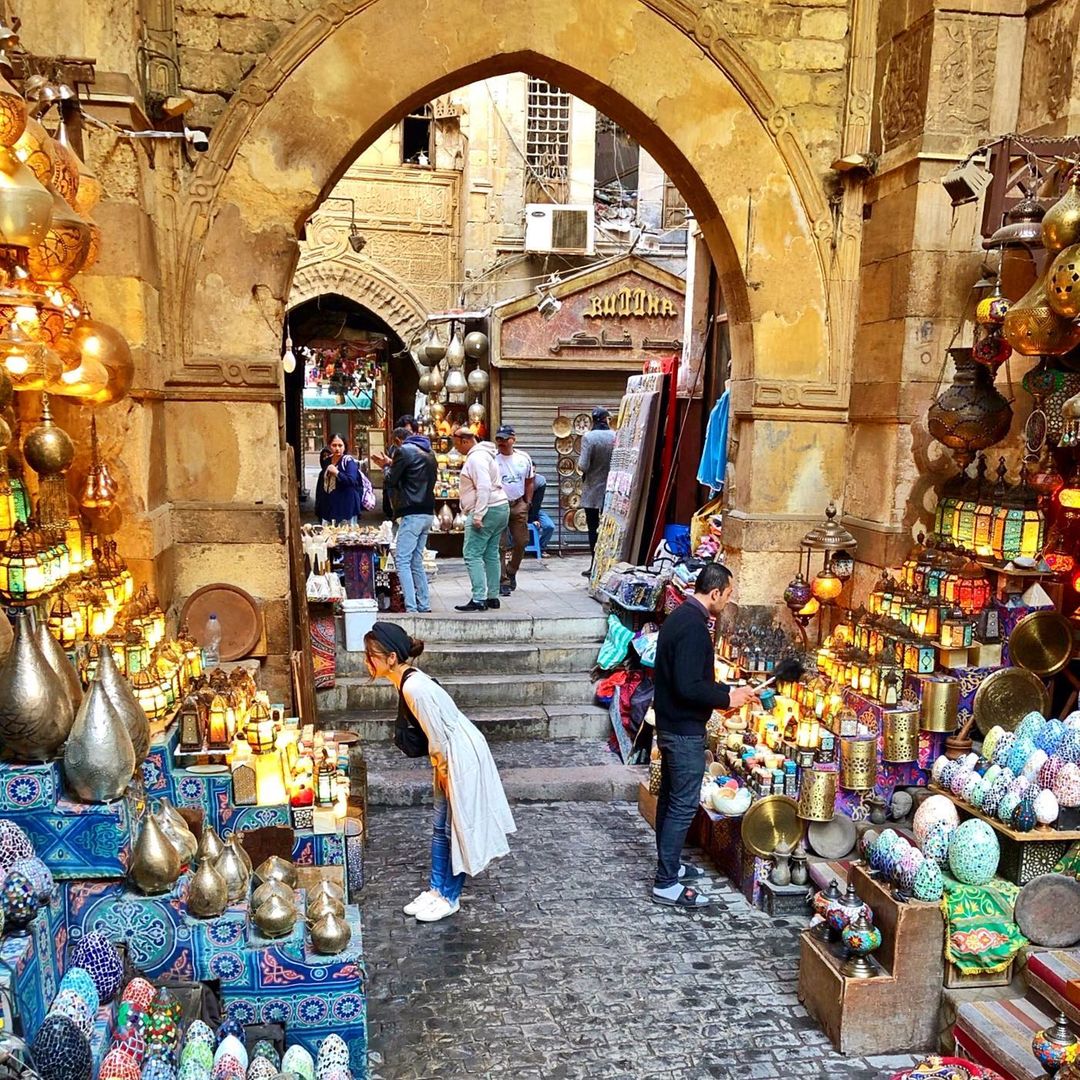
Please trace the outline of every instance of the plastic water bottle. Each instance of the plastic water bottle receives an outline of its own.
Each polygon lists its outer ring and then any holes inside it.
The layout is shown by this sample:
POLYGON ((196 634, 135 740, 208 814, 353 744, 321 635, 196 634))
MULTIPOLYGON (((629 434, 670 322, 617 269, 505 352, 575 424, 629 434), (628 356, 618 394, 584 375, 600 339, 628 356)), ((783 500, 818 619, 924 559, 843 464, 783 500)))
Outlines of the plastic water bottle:
POLYGON ((220 646, 222 635, 222 629, 216 613, 211 613, 206 624, 204 635, 204 659, 206 667, 216 667, 220 661, 220 646))

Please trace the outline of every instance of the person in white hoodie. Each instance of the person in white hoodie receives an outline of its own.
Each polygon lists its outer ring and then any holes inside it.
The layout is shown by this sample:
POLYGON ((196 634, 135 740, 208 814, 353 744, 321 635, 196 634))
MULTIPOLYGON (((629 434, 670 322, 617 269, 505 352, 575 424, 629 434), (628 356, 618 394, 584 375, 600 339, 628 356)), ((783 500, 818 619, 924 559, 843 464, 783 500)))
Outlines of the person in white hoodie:
POLYGON ((479 442, 474 432, 466 427, 459 427, 453 434, 455 448, 467 457, 460 474, 459 491, 461 512, 466 515, 466 522, 463 554, 470 580, 472 596, 468 603, 456 606, 456 611, 475 612, 499 608, 501 567, 500 540, 509 520, 509 503, 502 486, 499 469, 495 459, 496 448, 491 442, 479 442))

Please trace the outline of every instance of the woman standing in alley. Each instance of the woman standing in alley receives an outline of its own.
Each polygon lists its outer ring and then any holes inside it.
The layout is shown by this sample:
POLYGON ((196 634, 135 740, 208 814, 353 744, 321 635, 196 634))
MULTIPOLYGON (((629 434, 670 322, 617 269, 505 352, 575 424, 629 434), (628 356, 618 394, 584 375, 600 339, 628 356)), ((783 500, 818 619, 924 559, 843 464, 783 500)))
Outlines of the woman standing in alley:
POLYGON ((399 718, 394 740, 409 756, 423 756, 425 740, 433 771, 435 808, 429 888, 404 907, 404 912, 422 922, 436 922, 456 912, 466 876, 476 876, 494 859, 509 853, 507 836, 517 831, 495 764, 483 734, 461 713, 445 689, 409 662, 422 654, 424 643, 413 639, 396 623, 376 622, 364 639, 368 671, 373 678, 384 678, 399 689, 399 718))
POLYGON ((337 523, 355 525, 361 510, 371 508, 366 505, 371 490, 370 483, 360 470, 359 462, 347 452, 347 445, 341 435, 335 434, 329 443, 330 459, 322 474, 322 503, 320 512, 323 524, 337 523))

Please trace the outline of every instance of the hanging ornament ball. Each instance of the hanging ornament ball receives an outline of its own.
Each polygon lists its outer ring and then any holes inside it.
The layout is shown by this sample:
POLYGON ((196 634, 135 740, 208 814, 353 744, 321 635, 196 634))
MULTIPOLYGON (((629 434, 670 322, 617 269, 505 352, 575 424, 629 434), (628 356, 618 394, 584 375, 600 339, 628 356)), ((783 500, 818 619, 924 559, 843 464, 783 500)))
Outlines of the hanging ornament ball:
POLYGON ((464 375, 460 368, 452 367, 446 377, 445 384, 448 393, 453 394, 463 394, 468 388, 468 384, 464 375))
POLYGON ((470 390, 476 393, 481 393, 485 391, 489 384, 489 376, 486 370, 480 368, 476 368, 469 372, 467 378, 467 383, 470 390))
POLYGON ((432 379, 430 371, 426 371, 418 377, 418 388, 420 392, 426 395, 432 392, 432 379))
POLYGON ((478 424, 484 421, 486 416, 486 411, 484 406, 479 403, 475 403, 469 406, 468 413, 469 423, 478 424))
POLYGON ((74 457, 74 445, 69 435, 52 421, 51 417, 46 417, 43 421, 31 429, 26 436, 23 446, 24 457, 28 465, 37 473, 44 476, 61 474, 69 467, 74 457))
POLYGON ((81 510, 91 533, 95 536, 111 536, 118 532, 123 522, 123 513, 119 505, 115 502, 108 506, 93 508, 83 506, 81 510))
POLYGON ((71 341, 82 357, 97 361, 104 366, 108 373, 108 382, 105 388, 92 396, 82 399, 93 405, 111 404, 124 398, 130 389, 134 372, 134 363, 128 343, 120 332, 108 324, 83 316, 78 321, 71 335, 71 341))
POLYGON ((433 419, 440 422, 444 417, 446 413, 446 407, 441 403, 437 402, 431 406, 430 413, 433 419))
POLYGON ((972 351, 973 359, 994 371, 1012 355, 1012 348, 1006 339, 998 333, 994 333, 982 338, 974 343, 972 351))
POLYGON ((976 312, 976 321, 982 325, 999 325, 1003 323, 1011 302, 1005 296, 989 296, 979 302, 976 312))
POLYGON ((22 96, 7 80, 0 76, 0 146, 10 147, 18 140, 25 128, 27 117, 27 106, 22 96))
POLYGON ((489 347, 489 343, 487 335, 479 331, 472 331, 465 336, 464 341, 465 352, 470 358, 477 359, 482 359, 487 355, 489 347))

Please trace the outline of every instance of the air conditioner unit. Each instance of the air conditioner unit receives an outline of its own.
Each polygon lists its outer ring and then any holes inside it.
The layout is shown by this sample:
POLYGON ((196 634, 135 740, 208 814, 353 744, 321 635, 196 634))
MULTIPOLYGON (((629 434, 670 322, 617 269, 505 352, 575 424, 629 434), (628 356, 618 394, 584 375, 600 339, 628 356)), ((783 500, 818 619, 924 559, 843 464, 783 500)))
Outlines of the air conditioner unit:
POLYGON ((550 253, 584 255, 594 255, 594 208, 590 205, 583 206, 548 204, 527 204, 525 208, 525 251, 532 253, 550 253))

